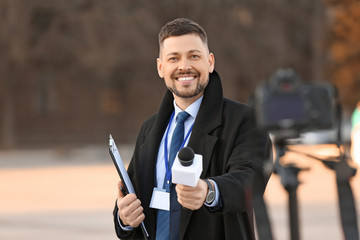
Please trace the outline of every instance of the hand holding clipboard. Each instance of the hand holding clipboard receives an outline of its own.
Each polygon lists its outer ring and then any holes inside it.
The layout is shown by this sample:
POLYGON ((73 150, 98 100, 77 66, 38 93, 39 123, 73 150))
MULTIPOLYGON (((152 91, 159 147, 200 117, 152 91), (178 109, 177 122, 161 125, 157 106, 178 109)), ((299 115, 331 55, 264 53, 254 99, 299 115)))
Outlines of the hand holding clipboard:
MULTIPOLYGON (((111 135, 109 137, 109 152, 115 166, 121 179, 124 188, 122 189, 121 190, 125 196, 126 194, 133 193, 135 194, 135 191, 131 181, 126 170, 114 140, 113 139, 111 135)), ((148 239, 149 235, 145 227, 144 222, 142 222, 140 226, 143 233, 145 239, 148 239)))

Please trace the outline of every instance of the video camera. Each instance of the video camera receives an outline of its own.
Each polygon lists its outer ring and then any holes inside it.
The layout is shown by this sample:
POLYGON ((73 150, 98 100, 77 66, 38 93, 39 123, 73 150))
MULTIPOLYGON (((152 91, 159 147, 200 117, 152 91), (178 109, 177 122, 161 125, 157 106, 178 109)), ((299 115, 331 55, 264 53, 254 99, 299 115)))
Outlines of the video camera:
POLYGON ((303 84, 299 76, 291 69, 280 69, 266 82, 256 88, 254 96, 254 102, 256 114, 256 119, 258 127, 268 130, 277 137, 284 139, 297 137, 302 132, 313 130, 331 129, 335 126, 336 116, 336 89, 330 84, 323 83, 319 84, 303 84))
MULTIPOLYGON (((255 107, 256 123, 258 127, 268 131, 273 135, 275 151, 274 173, 279 175, 284 189, 288 192, 289 204, 290 239, 300 239, 300 235, 297 198, 297 189, 300 183, 298 179, 298 175, 301 170, 306 170, 309 168, 299 168, 293 163, 287 164, 279 159, 285 156, 286 151, 301 153, 301 152, 285 147, 290 143, 287 139, 298 138, 300 134, 308 131, 336 129, 338 133, 337 146, 339 150, 339 156, 335 157, 329 157, 325 160, 307 153, 304 155, 322 161, 326 166, 335 171, 338 190, 339 205, 340 209, 342 226, 346 239, 358 239, 359 234, 354 196, 353 196, 350 183, 350 179, 357 171, 348 164, 346 155, 341 146, 341 107, 338 100, 336 90, 334 86, 326 83, 308 84, 304 84, 299 77, 292 69, 280 69, 267 81, 257 87, 254 94, 251 99, 250 104, 255 107)), ((273 239, 264 201, 260 195, 254 195, 255 215, 257 221, 259 239, 273 239)))

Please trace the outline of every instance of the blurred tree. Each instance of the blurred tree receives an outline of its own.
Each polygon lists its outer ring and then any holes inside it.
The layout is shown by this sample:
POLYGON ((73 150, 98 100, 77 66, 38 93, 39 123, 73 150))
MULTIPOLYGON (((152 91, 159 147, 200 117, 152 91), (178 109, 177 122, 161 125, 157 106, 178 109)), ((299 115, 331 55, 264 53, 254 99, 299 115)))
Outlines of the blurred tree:
POLYGON ((333 82, 339 89, 340 98, 343 104, 354 109, 357 101, 360 100, 360 20, 360 2, 357 0, 326 0, 329 6, 328 10, 329 18, 329 60, 330 62, 328 70, 328 74, 333 82))
POLYGON ((25 14, 21 5, 23 5, 18 1, 0 1, 0 22, 4 23, 0 28, 0 50, 1 54, 0 61, 0 111, 1 109, 0 126, 0 142, 3 147, 10 148, 14 146, 16 137, 15 118, 15 107, 16 109, 15 99, 16 85, 18 80, 21 76, 20 70, 24 64, 25 46, 24 42, 25 40, 26 30, 23 25, 19 24, 21 22, 18 18, 18 14, 25 14))
POLYGON ((120 141, 134 141, 139 127, 148 116, 157 110, 165 89, 163 82, 157 75, 156 60, 158 53, 157 33, 166 22, 178 17, 188 17, 200 23, 208 32, 210 49, 216 56, 216 69, 222 76, 225 96, 244 102, 260 81, 266 80, 279 68, 293 68, 307 81, 322 81, 325 51, 322 44, 325 35, 324 24, 325 9, 322 1, 304 0, 260 0, 256 1, 244 0, 199 0, 195 1, 175 0, 125 0, 121 1, 115 0, 100 1, 94 0, 47 0, 0 0, 0 85, 1 89, 0 106, 2 114, 0 120, 0 130, 2 145, 7 141, 17 145, 30 145, 86 143, 104 142, 110 132, 120 141))

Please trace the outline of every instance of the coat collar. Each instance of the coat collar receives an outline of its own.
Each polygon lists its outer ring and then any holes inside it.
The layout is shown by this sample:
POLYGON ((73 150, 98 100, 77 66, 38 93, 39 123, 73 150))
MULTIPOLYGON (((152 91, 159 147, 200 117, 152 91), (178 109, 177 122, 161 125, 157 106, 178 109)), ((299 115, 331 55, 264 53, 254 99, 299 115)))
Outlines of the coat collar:
MULTIPOLYGON (((209 76, 209 82, 204 92, 204 97, 197 116, 193 129, 204 133, 208 133, 210 132, 221 124, 221 116, 222 112, 223 100, 222 86, 220 78, 217 72, 213 71, 209 76)), ((173 102, 174 99, 171 91, 167 90, 160 106, 153 130, 153 131, 157 132, 159 131, 162 135, 165 130, 169 120, 171 113, 174 111, 173 102)))
POLYGON ((214 72, 210 74, 208 86, 206 88, 204 92, 204 97, 201 105, 199 111, 197 118, 195 122, 194 129, 205 133, 209 133, 221 124, 221 120, 223 101, 223 95, 221 81, 218 74, 215 70, 214 72))

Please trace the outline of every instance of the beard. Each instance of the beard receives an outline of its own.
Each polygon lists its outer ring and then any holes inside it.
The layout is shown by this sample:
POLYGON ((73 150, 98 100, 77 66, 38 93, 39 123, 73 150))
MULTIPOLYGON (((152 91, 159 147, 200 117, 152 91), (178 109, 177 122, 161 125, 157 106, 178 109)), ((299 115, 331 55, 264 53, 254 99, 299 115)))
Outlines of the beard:
MULTIPOLYGON (((176 86, 175 84, 167 86, 170 91, 177 96, 181 98, 191 98, 197 96, 204 91, 208 83, 208 79, 205 83, 201 84, 199 78, 200 78, 200 74, 196 72, 189 71, 183 74, 192 74, 196 76, 197 76, 198 80, 196 81, 198 81, 195 89, 190 91, 191 90, 179 90, 176 86)), ((173 74, 172 73, 171 79, 172 77, 173 81, 177 81, 173 79, 175 79, 180 75, 182 75, 182 73, 181 72, 177 72, 173 74)), ((190 87, 191 86, 187 87, 190 88, 190 87)))
POLYGON ((191 98, 197 96, 202 92, 203 92, 207 85, 207 82, 206 84, 202 84, 198 83, 195 90, 193 91, 188 92, 183 91, 179 91, 175 86, 173 87, 168 87, 169 90, 177 96, 183 98, 191 98))

